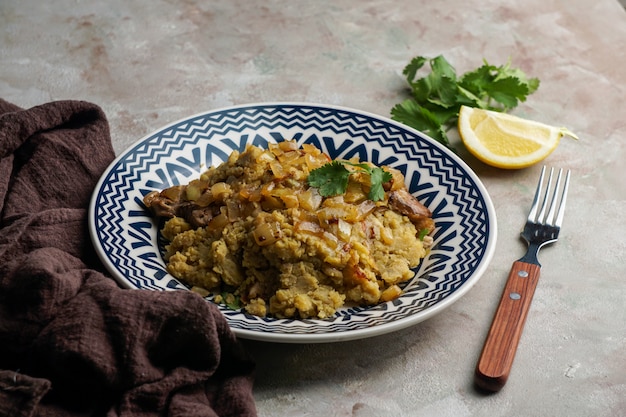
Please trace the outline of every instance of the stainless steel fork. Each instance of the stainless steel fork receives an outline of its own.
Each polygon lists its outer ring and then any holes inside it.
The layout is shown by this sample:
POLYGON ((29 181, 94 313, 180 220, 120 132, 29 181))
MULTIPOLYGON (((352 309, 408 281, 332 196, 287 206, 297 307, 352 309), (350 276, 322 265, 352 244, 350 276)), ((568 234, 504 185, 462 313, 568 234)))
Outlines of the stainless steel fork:
POLYGON ((527 315, 540 274, 540 266, 537 256, 539 249, 548 244, 556 242, 562 224, 569 184, 570 170, 567 171, 563 180, 563 170, 559 169, 554 188, 553 186, 554 168, 551 167, 544 194, 543 188, 546 166, 542 170, 529 215, 521 235, 528 242, 528 249, 525 255, 513 264, 475 370, 475 384, 488 391, 499 391, 505 384, 508 378, 527 315))

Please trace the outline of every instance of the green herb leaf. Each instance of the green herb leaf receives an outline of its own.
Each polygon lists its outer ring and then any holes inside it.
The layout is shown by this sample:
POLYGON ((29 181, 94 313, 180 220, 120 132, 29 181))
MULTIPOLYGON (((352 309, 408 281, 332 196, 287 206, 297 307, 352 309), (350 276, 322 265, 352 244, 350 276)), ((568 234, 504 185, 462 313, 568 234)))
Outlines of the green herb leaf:
POLYGON ((226 292, 221 293, 221 294, 223 301, 224 304, 230 309, 234 310, 238 310, 241 308, 240 299, 239 297, 234 295, 234 294, 226 292))
POLYGON ((396 105, 391 110, 392 119, 424 132, 447 147, 452 149, 446 132, 457 124, 459 108, 463 105, 504 112, 511 110, 539 88, 539 79, 529 78, 519 69, 511 67, 510 62, 501 66, 490 65, 487 61, 483 61, 483 65, 472 71, 467 72, 459 77, 454 68, 442 55, 432 58, 420 56, 414 57, 404 69, 403 72, 410 87, 411 97, 396 105), (421 77, 417 74, 427 63, 430 67, 430 72, 421 77))
POLYGON ((378 167, 374 167, 376 168, 371 169, 370 174, 371 187, 368 195, 368 199, 375 201, 383 200, 385 196, 385 192, 383 186, 384 183, 389 181, 392 179, 392 175, 388 172, 378 167))
POLYGON ((333 196, 345 193, 348 183, 349 177, 351 173, 348 169, 346 169, 342 162, 335 160, 325 165, 310 172, 308 179, 309 185, 319 188, 320 194, 323 196, 333 196))
POLYGON ((347 165, 352 166, 366 173, 370 176, 370 190, 368 196, 369 200, 376 201, 383 200, 386 194, 382 185, 392 179, 392 174, 379 167, 372 167, 364 163, 353 163, 346 161, 341 161, 335 160, 311 171, 308 178, 309 185, 318 188, 321 195, 326 197, 344 194, 347 189, 349 176, 353 173, 344 166, 347 165))
POLYGON ((444 126, 444 122, 455 115, 455 110, 449 110, 443 109, 436 113, 419 104, 415 99, 411 98, 396 105, 391 112, 393 119, 425 133, 434 139, 449 147, 449 141, 444 126))

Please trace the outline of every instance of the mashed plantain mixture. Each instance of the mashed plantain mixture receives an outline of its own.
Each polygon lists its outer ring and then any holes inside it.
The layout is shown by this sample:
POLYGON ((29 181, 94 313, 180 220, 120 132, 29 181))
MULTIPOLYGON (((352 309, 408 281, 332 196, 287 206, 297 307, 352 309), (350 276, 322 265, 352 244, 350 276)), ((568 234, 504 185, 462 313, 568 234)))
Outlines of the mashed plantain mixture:
POLYGON ((190 183, 147 194, 143 201, 156 217, 167 219, 161 232, 168 241, 165 258, 168 272, 202 294, 215 294, 214 301, 245 309, 248 314, 281 318, 328 318, 346 303, 353 305, 372 305, 397 298, 401 293, 400 284, 414 277, 412 270, 426 254, 433 239, 428 235, 435 229, 430 211, 408 192, 401 172, 390 167, 382 167, 390 179, 383 184, 384 196, 376 202, 369 198, 373 180, 366 172, 348 164, 344 165, 350 172, 345 193, 323 197, 319 188, 309 185, 308 179, 311 172, 328 164, 331 159, 314 146, 305 144, 300 147, 292 140, 269 145, 267 150, 249 144, 243 152, 234 151, 226 162, 208 170, 190 183))

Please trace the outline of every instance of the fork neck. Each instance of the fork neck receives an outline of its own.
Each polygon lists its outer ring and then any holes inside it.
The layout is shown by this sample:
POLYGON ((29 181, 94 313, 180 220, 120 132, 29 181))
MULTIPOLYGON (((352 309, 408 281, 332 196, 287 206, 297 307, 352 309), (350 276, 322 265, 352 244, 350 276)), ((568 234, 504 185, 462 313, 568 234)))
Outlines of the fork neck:
POLYGON ((529 243, 527 251, 525 255, 521 258, 518 261, 536 265, 540 266, 541 268, 541 265, 538 260, 537 256, 541 245, 540 245, 536 243, 529 243))

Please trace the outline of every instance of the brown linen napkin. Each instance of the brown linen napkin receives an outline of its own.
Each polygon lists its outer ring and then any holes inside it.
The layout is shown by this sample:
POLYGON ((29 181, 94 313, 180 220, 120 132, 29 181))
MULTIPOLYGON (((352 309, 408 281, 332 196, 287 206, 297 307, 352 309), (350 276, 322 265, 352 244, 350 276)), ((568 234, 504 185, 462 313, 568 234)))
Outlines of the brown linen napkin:
POLYGON ((0 416, 255 416, 256 411, 252 393, 254 365, 234 336, 218 309, 191 292, 159 292, 121 289, 105 274, 89 240, 87 228, 87 209, 92 191, 102 172, 114 158, 106 117, 97 105, 79 101, 58 101, 25 110, 0 99, 0 416))

